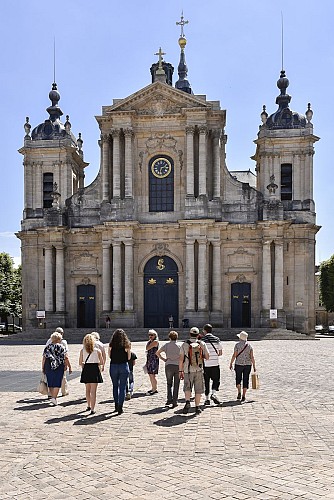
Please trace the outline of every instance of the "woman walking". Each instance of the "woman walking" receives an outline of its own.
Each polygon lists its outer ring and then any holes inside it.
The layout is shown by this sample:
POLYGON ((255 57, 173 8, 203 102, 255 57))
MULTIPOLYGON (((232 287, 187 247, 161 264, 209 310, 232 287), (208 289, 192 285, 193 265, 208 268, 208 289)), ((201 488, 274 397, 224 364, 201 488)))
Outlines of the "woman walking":
POLYGON ((95 409, 97 388, 98 384, 104 382, 101 373, 104 369, 104 361, 100 349, 95 344, 95 337, 91 334, 87 334, 83 340, 83 347, 80 352, 79 359, 79 364, 82 368, 80 382, 85 384, 86 392, 87 407, 86 411, 90 411, 91 415, 96 414, 95 409))
POLYGON ((158 350, 159 346, 159 342, 158 335, 156 331, 151 328, 148 333, 149 340, 146 345, 146 353, 147 357, 146 364, 147 372, 149 376, 151 384, 151 389, 145 394, 152 395, 157 393, 157 380, 156 375, 158 374, 159 364, 159 359, 156 354, 158 350))
POLYGON ((246 400, 246 393, 249 386, 249 378, 252 366, 253 365, 254 372, 256 372, 255 361, 253 353, 253 349, 251 345, 247 342, 248 336, 247 332, 241 331, 237 336, 239 337, 240 341, 235 344, 234 351, 230 363, 230 368, 232 371, 233 365, 234 360, 236 365, 234 367, 236 376, 237 398, 243 402, 246 400), (241 381, 243 385, 242 396, 241 394, 241 381))
POLYGON ((115 410, 120 416, 123 412, 123 406, 125 398, 127 381, 129 374, 129 367, 128 362, 131 356, 131 344, 124 330, 122 329, 116 329, 113 333, 109 345, 108 353, 110 358, 110 375, 113 386, 113 395, 115 406, 115 410))
POLYGON ((42 363, 42 370, 46 375, 49 392, 51 399, 50 401, 52 405, 57 406, 57 397, 62 384, 64 372, 68 367, 70 375, 72 371, 71 365, 65 347, 61 344, 62 336, 60 332, 54 332, 50 338, 50 343, 47 343, 44 349, 42 363))
POLYGON ((170 341, 168 342, 157 351, 156 354, 165 364, 165 372, 167 384, 167 399, 166 406, 172 405, 174 409, 177 405, 178 397, 180 380, 179 375, 179 368, 180 346, 177 344, 178 334, 176 331, 170 331, 169 336, 170 341), (160 355, 164 352, 164 356, 160 355))

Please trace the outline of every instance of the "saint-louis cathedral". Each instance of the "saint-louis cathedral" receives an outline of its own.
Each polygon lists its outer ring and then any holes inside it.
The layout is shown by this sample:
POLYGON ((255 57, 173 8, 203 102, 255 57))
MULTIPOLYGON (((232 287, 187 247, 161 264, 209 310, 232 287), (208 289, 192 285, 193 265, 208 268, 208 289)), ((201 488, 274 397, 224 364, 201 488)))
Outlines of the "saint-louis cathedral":
POLYGON ((168 327, 168 319, 172 314, 175 328, 189 323, 199 325, 209 322, 223 328, 267 327, 273 317, 279 327, 304 332, 312 331, 315 319, 314 280, 316 217, 313 196, 313 145, 319 138, 313 134, 312 111, 309 103, 304 116, 290 109, 289 81, 282 70, 276 85, 280 91, 275 104, 270 102, 271 115, 263 108, 253 159, 256 174, 228 170, 226 164, 226 112, 217 100, 208 100, 205 95, 196 95, 187 78, 185 23, 182 15, 180 23, 178 78, 173 86, 173 66, 164 60, 161 48, 150 69, 152 82, 133 94, 103 106, 101 115, 96 117, 100 130, 100 169, 94 181, 86 187, 84 183, 86 163, 83 153, 83 140, 73 134, 68 114, 63 122, 59 105, 60 95, 54 82, 49 95, 51 105, 47 108, 48 118, 32 129, 28 117, 25 124, 24 146, 19 150, 24 159, 24 206, 21 230, 18 234, 22 245, 23 326, 28 330, 38 325, 37 311, 45 311, 45 322, 48 329, 60 325, 70 328, 104 328, 106 316, 111 318, 111 327, 168 327))

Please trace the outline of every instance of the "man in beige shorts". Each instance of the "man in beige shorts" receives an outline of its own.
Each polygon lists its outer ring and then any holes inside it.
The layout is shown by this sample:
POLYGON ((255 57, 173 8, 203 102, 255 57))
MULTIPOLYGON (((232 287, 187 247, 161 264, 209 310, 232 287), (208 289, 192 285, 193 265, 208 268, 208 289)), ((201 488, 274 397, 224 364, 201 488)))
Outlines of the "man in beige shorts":
POLYGON ((197 339, 200 330, 196 327, 192 327, 190 330, 190 338, 182 344, 180 351, 179 370, 180 379, 184 381, 184 390, 186 402, 183 411, 184 415, 188 413, 190 408, 190 401, 192 389, 194 389, 195 395, 195 410, 196 414, 200 414, 202 410, 200 409, 201 396, 204 392, 204 377, 203 379, 204 366, 203 359, 209 360, 209 353, 205 343, 197 339))

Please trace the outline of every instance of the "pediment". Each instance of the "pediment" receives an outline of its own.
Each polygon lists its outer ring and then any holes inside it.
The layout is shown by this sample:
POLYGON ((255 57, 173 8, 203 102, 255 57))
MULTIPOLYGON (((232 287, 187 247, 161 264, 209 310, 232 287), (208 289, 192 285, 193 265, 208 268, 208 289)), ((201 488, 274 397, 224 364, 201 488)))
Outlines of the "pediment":
POLYGON ((125 112, 134 111, 138 114, 147 115, 159 115, 180 113, 183 108, 195 108, 204 110, 210 108, 210 105, 201 99, 174 88, 166 84, 159 82, 155 82, 109 107, 103 107, 103 115, 116 112, 125 112))

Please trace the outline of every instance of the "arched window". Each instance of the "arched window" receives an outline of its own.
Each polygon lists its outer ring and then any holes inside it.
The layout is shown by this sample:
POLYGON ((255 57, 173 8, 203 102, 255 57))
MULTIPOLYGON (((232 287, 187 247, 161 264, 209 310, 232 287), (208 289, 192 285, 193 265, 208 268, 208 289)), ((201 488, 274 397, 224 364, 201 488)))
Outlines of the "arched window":
POLYGON ((174 210, 174 166, 173 161, 170 157, 163 155, 157 155, 152 158, 149 163, 149 212, 165 212, 174 210))

